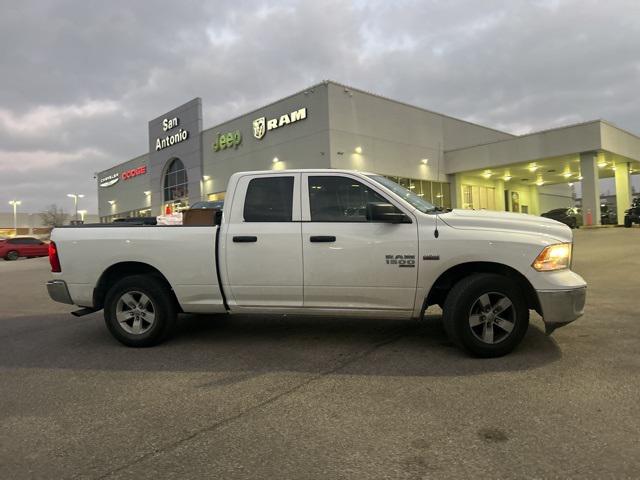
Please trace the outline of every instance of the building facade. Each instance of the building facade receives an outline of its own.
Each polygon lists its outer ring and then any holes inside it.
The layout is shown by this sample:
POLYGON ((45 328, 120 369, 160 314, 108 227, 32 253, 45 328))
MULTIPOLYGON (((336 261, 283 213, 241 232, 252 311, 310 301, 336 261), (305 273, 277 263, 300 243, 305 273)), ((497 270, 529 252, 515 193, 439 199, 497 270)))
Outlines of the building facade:
POLYGON ((154 215, 181 210, 201 200, 223 200, 229 178, 234 172, 266 169, 329 168, 351 169, 378 173, 389 177, 436 205, 444 207, 502 210, 539 215, 548 209, 572 205, 573 185, 581 181, 585 209, 596 224, 599 217, 598 178, 615 177, 617 195, 621 204, 629 204, 631 195, 630 175, 640 170, 640 138, 601 120, 520 136, 514 135, 454 118, 329 81, 326 81, 211 128, 202 128, 202 101, 197 98, 149 121, 149 152, 99 173, 97 177, 100 219, 107 222, 120 217, 154 215))

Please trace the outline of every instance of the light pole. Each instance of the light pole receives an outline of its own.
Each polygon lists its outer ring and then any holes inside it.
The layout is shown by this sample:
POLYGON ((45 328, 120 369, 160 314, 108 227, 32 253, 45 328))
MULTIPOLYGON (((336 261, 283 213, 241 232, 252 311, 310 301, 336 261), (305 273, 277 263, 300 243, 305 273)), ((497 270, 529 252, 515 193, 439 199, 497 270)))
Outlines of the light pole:
POLYGON ((17 235, 17 205, 21 205, 21 201, 17 200, 13 200, 9 201, 9 204, 13 206, 13 210, 14 230, 14 235, 17 235))
POLYGON ((81 217, 81 221, 84 222, 85 216, 87 212, 87 210, 79 210, 78 213, 79 213, 81 217))
POLYGON ((79 198, 83 198, 85 194, 77 194, 69 193, 71 194, 67 194, 67 196, 74 199, 75 215, 75 219, 77 222, 78 218, 78 202, 79 198))

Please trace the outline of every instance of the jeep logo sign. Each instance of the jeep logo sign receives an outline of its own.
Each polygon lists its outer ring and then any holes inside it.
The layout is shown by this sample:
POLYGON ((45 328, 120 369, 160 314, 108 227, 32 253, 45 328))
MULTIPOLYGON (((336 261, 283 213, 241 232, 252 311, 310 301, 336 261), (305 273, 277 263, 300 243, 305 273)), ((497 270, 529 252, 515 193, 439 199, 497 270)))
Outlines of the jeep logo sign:
POLYGON ((306 119, 307 115, 306 107, 294 111, 289 114, 284 114, 279 117, 270 119, 266 119, 266 117, 261 117, 253 121, 253 134, 255 138, 259 140, 263 138, 267 132, 298 121, 306 119))
POLYGON ((242 135, 239 129, 234 131, 226 133, 217 133, 216 138, 212 145, 214 152, 217 152, 225 149, 232 148, 237 149, 242 141, 242 135))

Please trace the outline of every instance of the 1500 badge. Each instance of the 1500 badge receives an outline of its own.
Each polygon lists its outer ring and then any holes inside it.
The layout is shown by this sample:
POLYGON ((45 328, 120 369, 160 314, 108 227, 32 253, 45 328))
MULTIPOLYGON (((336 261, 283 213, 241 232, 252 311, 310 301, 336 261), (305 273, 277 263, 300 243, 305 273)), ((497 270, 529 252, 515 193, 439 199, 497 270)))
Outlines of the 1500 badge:
POLYGON ((415 255, 385 255, 385 260, 388 265, 398 265, 398 267, 402 267, 415 268, 415 255))

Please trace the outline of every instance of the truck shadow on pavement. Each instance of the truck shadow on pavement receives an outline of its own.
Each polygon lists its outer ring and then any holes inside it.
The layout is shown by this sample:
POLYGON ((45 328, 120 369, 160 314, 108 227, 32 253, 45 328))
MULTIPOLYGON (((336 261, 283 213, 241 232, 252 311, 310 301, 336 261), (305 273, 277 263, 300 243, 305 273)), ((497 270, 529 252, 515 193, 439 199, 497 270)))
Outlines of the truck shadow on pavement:
MULTIPOLYGON (((521 345, 509 355, 495 359, 478 359, 470 357, 449 342, 442 326, 440 316, 429 316, 425 321, 273 316, 181 316, 174 336, 165 343, 152 348, 133 349, 122 346, 108 334, 100 314, 94 314, 83 318, 70 320, 65 316, 50 328, 21 329, 14 335, 0 335, 0 367, 112 371, 187 372, 229 373, 249 377, 276 372, 389 376, 462 376, 505 371, 524 371, 542 367, 561 359, 562 353, 556 342, 541 331, 541 322, 534 319, 521 345)), ((36 327, 40 318, 51 325, 50 317, 30 317, 36 327)), ((19 322, 21 319, 7 319, 2 322, 19 322)))

